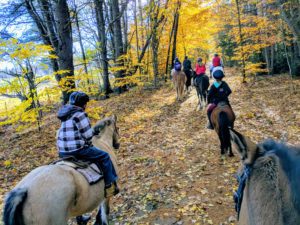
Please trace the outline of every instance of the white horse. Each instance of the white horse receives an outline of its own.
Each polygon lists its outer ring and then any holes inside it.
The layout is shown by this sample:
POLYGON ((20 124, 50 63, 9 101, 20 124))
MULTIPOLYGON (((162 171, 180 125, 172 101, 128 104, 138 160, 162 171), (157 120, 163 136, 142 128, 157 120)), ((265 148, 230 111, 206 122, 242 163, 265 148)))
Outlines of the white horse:
POLYGON ((185 73, 182 71, 177 71, 174 69, 172 69, 171 74, 173 82, 176 92, 177 96, 177 100, 180 101, 183 99, 184 90, 186 81, 187 79, 185 73))
MULTIPOLYGON (((99 211, 97 215, 95 225, 108 224, 109 203, 109 199, 105 198, 105 186, 103 178, 97 184, 90 185, 82 175, 74 169, 65 165, 47 165, 36 168, 32 171, 20 181, 14 189, 7 196, 5 203, 3 218, 5 225, 67 225, 69 218, 81 215, 85 213, 90 212, 100 205, 99 211)), ((113 116, 98 122, 95 127, 101 124, 104 126, 99 135, 93 137, 93 145, 109 153, 117 173, 116 157, 113 151, 119 147, 119 138, 118 129, 116 125, 116 117, 113 116)))

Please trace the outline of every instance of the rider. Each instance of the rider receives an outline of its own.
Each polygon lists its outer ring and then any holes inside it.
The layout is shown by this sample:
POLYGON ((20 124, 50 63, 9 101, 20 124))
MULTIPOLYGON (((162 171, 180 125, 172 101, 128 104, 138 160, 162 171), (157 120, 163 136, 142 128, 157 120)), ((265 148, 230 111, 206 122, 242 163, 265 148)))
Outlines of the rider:
POLYGON ((194 83, 195 86, 195 81, 197 78, 198 77, 199 77, 205 74, 206 68, 205 64, 202 62, 202 58, 198 58, 195 68, 194 83))
POLYGON ((210 66, 210 72, 212 76, 213 71, 217 68, 220 69, 218 68, 222 68, 223 71, 223 63, 221 59, 217 53, 215 53, 210 66))
POLYGON ((223 63, 221 59, 217 53, 215 53, 213 59, 212 58, 212 63, 213 67, 218 67, 219 66, 223 67, 223 63))
POLYGON ((211 123, 211 114, 213 110, 218 104, 220 102, 226 102, 231 108, 228 97, 232 92, 230 88, 226 82, 222 80, 224 76, 224 72, 220 69, 214 71, 212 75, 215 80, 213 84, 212 84, 208 93, 208 102, 209 104, 207 108, 208 123, 207 128, 209 129, 213 129, 213 127, 211 123))
POLYGON ((192 67, 191 66, 191 62, 188 58, 188 56, 185 56, 185 60, 183 62, 183 70, 186 75, 187 79, 186 84, 186 88, 188 91, 188 89, 191 84, 191 71, 192 67))
POLYGON ((58 117, 61 121, 61 126, 58 132, 57 139, 57 144, 59 152, 59 157, 63 158, 66 157, 72 156, 78 159, 82 159, 94 162, 102 169, 104 177, 105 187, 105 193, 106 197, 110 197, 117 194, 119 191, 119 189, 116 182, 118 178, 115 170, 111 161, 109 154, 93 146, 91 142, 92 137, 99 134, 99 129, 92 129, 89 118, 85 111, 86 105, 89 100, 89 96, 83 92, 76 91, 71 94, 69 98, 69 104, 64 106, 60 109, 58 113, 58 117))
POLYGON ((177 71, 181 71, 181 63, 178 58, 177 56, 174 61, 174 69, 177 71))

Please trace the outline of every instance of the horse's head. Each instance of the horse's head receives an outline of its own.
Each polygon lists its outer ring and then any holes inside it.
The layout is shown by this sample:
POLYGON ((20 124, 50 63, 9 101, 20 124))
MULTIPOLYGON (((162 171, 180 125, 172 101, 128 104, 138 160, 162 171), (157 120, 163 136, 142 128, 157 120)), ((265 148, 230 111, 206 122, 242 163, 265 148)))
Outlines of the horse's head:
POLYGON ((94 130, 100 132, 98 133, 100 134, 95 136, 96 142, 98 141, 96 140, 102 140, 107 142, 115 149, 119 149, 120 145, 119 140, 119 129, 117 126, 117 118, 114 114, 113 116, 106 118, 102 120, 98 121, 94 127, 94 130))
POLYGON ((233 129, 231 129, 230 132, 231 140, 234 144, 236 148, 235 148, 238 154, 239 154, 244 165, 252 165, 255 161, 255 160, 264 150, 258 145, 251 141, 248 137, 244 136, 238 132, 233 129))

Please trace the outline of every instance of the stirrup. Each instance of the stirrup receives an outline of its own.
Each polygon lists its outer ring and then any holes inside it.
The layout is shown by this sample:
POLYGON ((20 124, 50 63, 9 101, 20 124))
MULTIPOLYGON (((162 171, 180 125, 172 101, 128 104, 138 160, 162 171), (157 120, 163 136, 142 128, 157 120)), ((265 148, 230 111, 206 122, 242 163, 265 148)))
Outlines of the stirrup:
POLYGON ((116 183, 117 182, 113 182, 112 184, 106 187, 105 188, 105 197, 108 198, 118 194, 120 191, 116 183))

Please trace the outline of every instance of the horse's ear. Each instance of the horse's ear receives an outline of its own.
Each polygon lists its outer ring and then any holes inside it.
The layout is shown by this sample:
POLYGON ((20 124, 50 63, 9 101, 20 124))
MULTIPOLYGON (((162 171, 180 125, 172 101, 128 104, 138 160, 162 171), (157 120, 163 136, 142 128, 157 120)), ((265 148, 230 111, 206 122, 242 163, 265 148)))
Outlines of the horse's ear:
POLYGON ((236 150, 244 164, 251 164, 254 162, 256 154, 258 148, 256 144, 249 139, 248 137, 244 136, 238 132, 233 129, 230 129, 230 132, 231 140, 234 144, 236 146, 236 150))
POLYGON ((111 117, 114 122, 118 121, 117 120, 117 117, 114 113, 112 116, 113 117, 111 117))

